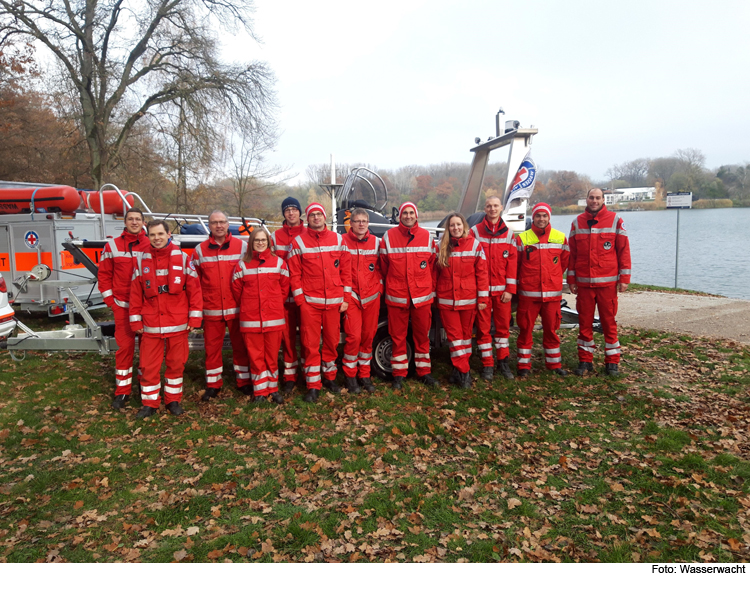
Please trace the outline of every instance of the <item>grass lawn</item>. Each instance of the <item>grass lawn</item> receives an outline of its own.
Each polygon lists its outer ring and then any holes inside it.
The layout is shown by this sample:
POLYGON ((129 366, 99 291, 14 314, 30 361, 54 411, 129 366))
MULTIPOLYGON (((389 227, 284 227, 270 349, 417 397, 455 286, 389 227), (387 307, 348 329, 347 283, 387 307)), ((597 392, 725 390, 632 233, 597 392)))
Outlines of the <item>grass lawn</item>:
MULTIPOLYGON (((557 378, 540 369, 541 345, 536 344, 534 374, 524 381, 475 383, 472 392, 445 386, 432 390, 411 381, 398 397, 384 383, 374 395, 323 395, 316 406, 305 405, 298 391, 284 406, 257 408, 227 385, 218 401, 198 403, 203 386, 202 352, 191 354, 185 376, 185 414, 175 418, 162 409, 154 418, 135 422, 136 402, 122 412, 109 408, 114 382, 114 358, 89 354, 28 354, 24 362, 14 362, 5 351, 0 359, 0 560, 10 562, 390 561, 418 562, 557 561, 655 562, 678 561, 747 561, 750 557, 750 350, 729 343, 625 329, 620 337, 625 353, 622 377, 557 378)), ((563 359, 569 367, 575 366, 575 331, 563 331, 563 359)), ((449 354, 444 349, 434 354, 435 374, 446 384, 449 354)), ((601 334, 596 336, 601 363, 601 334)))

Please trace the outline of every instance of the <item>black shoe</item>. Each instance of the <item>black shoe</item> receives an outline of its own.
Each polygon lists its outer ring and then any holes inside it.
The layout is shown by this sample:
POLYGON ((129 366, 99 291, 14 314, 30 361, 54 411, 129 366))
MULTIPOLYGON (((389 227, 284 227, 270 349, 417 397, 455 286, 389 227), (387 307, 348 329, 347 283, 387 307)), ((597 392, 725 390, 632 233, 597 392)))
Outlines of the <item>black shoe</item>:
POLYGON ((365 377, 363 378, 359 378, 359 383, 367 392, 372 393, 376 391, 376 388, 369 377, 365 377))
POLYGON ((344 383, 344 387, 352 394, 356 394, 362 392, 356 377, 345 377, 344 383))
POLYGON ((152 415, 156 414, 157 410, 155 408, 146 406, 142 406, 136 415, 136 419, 143 419, 152 415))
POLYGON ((459 383, 460 385, 460 373, 456 367, 452 367, 451 373, 449 377, 449 383, 458 385, 459 383))
POLYGON ((507 358, 503 359, 504 360, 499 360, 498 364, 498 368, 501 374, 505 379, 510 380, 514 380, 515 378, 510 368, 509 363, 507 358))
POLYGON ((488 382, 492 382, 494 375, 494 369, 491 365, 490 367, 484 366, 480 374, 481 379, 483 379, 488 382))
POLYGON ((290 394, 293 390, 295 386, 295 381, 284 381, 283 384, 282 389, 283 393, 288 394, 290 394))
POLYGON ((618 367, 618 364, 614 363, 607 363, 605 367, 606 374, 609 376, 618 376, 620 375, 618 367))
POLYGON ((119 395, 114 397, 114 399, 111 404, 111 407, 116 410, 124 408, 127 404, 129 399, 129 395, 119 395))
POLYGON ((254 396, 253 401, 254 404, 264 404, 268 402, 268 400, 266 396, 254 396))
POLYGON ((201 399, 202 402, 207 402, 209 401, 213 398, 217 397, 218 395, 219 390, 216 388, 206 388, 206 389, 201 399))
POLYGON ((524 378, 530 375, 531 371, 528 369, 519 369, 517 373, 519 378, 524 378))
POLYGON ((438 385, 438 383, 429 373, 418 378, 420 382, 429 387, 434 387, 438 385))
POLYGON ((327 379, 323 378, 322 381, 323 388, 327 390, 332 393, 341 393, 341 388, 332 380, 327 379))
POLYGON ((275 403, 280 405, 284 403, 284 399, 282 395, 278 392, 274 392, 270 394, 270 399, 275 403))
POLYGON ((552 370, 551 371, 559 376, 564 377, 568 375, 568 373, 565 369, 561 368, 557 368, 552 370))
POLYGON ((166 405, 166 409, 173 415, 178 416, 183 414, 184 410, 176 400, 167 404, 166 405))
POLYGON ((575 375, 582 376, 586 375, 589 372, 593 372, 593 363, 589 362, 579 362, 578 367, 574 371, 575 375))
POLYGON ((472 380, 470 371, 465 373, 460 373, 460 379, 459 386, 462 388, 467 389, 472 386, 472 380))
POLYGON ((394 391, 402 390, 403 388, 403 379, 405 379, 401 376, 396 376, 393 378, 393 382, 392 387, 394 391))
POLYGON ((318 400, 319 390, 317 389, 310 389, 307 393, 304 398, 304 401, 307 402, 313 403, 317 401, 318 400))
POLYGON ((245 385, 240 387, 237 389, 241 392, 240 393, 246 396, 251 396, 253 393, 253 389, 251 385, 245 385))

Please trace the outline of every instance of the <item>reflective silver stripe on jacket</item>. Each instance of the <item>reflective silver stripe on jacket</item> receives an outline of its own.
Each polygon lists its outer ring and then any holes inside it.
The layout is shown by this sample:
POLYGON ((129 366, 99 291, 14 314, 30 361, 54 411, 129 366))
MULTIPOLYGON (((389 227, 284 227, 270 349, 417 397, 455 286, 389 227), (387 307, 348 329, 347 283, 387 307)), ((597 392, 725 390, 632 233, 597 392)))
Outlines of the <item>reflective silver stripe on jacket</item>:
POLYGON ((213 317, 239 313, 239 308, 228 308, 230 309, 217 310, 213 310, 203 309, 203 315, 209 317, 213 317))
POLYGON ((266 321, 241 321, 239 326, 246 328, 263 328, 277 326, 285 326, 285 319, 282 319, 266 321))
POLYGON ((434 297, 435 296, 435 292, 433 292, 429 294, 429 295, 421 297, 416 298, 412 298, 412 303, 416 304, 431 301, 434 297))
POLYGON ((409 299, 405 298, 400 298, 392 296, 391 295, 386 293, 385 298, 386 302, 391 302, 401 304, 407 304, 409 299))
POLYGON ((452 300, 440 298, 438 298, 438 304, 447 305, 454 305, 459 306, 474 305, 477 303, 477 299, 452 300))
POLYGON ((599 228, 593 227, 591 229, 587 228, 581 228, 578 222, 578 216, 574 221, 571 229, 570 236, 571 237, 577 234, 588 234, 595 233, 593 234, 606 233, 616 233, 620 235, 627 235, 625 229, 617 230, 617 226, 620 219, 621 219, 619 214, 615 214, 613 221, 613 225, 610 227, 603 227, 599 228))
POLYGON ((122 301, 116 298, 113 298, 115 304, 123 308, 129 308, 129 303, 124 301, 122 301))
POLYGON ((611 282, 619 280, 619 276, 599 277, 598 278, 582 277, 578 276, 576 279, 577 283, 586 284, 594 284, 611 282))
POLYGON ((180 332, 184 331, 188 329, 188 324, 183 324, 183 325, 163 327, 154 327, 144 326, 144 333, 157 334, 167 334, 180 332))
POLYGON ((305 295, 305 301, 308 303, 327 305, 341 304, 345 301, 343 297, 339 298, 328 298, 330 299, 314 297, 305 295))
POLYGON ((370 302, 375 300, 376 299, 380 296, 380 292, 378 292, 373 295, 368 297, 363 300, 360 300, 359 296, 354 292, 352 290, 352 298, 357 301, 363 306, 370 302))
POLYGON ((548 298, 562 296, 562 291, 548 292, 536 292, 526 291, 520 290, 519 295, 527 297, 535 297, 548 298))

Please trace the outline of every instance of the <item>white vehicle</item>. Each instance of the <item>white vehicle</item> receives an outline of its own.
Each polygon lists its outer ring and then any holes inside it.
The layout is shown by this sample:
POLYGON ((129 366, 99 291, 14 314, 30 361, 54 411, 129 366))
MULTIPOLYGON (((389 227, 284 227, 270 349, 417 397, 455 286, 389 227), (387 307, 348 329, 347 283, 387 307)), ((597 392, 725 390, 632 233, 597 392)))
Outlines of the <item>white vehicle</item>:
POLYGON ((16 325, 14 318, 14 311, 9 303, 7 286, 4 278, 0 275, 0 342, 6 341, 16 325))

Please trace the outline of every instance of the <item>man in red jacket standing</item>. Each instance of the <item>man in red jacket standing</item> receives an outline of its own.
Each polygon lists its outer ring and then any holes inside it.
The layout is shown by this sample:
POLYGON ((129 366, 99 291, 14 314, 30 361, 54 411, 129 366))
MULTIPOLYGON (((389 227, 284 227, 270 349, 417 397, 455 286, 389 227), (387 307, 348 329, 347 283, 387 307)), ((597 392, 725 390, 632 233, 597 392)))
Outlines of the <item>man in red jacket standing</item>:
POLYGON ((133 273, 133 253, 139 252, 149 247, 148 237, 143 229, 144 221, 142 210, 136 208, 132 208, 127 211, 125 218, 125 229, 119 237, 108 240, 104 248, 99 265, 98 278, 99 289, 106 305, 112 309, 115 321, 115 339, 118 346, 115 356, 116 374, 115 378, 116 386, 112 408, 121 409, 126 405, 131 391, 133 362, 135 347, 135 334, 131 329, 129 319, 129 307, 130 289, 133 273))
POLYGON ((146 251, 137 254, 130 294, 130 321, 132 330, 141 336, 140 351, 140 379, 143 405, 135 417, 141 419, 155 414, 158 408, 161 387, 160 372, 166 349, 166 362, 164 396, 166 408, 175 416, 184 413, 180 405, 183 389, 183 372, 189 353, 188 334, 189 330, 200 326, 203 314, 200 282, 187 255, 171 242, 171 234, 165 221, 151 221, 147 226, 150 246, 146 251))
POLYGON ((509 346, 510 324, 512 314, 511 305, 512 295, 516 293, 517 257, 517 249, 513 235, 502 219, 501 215, 503 208, 500 197, 493 196, 486 199, 484 210, 486 215, 483 220, 472 228, 472 234, 482 244, 488 264, 490 287, 490 305, 478 312, 477 331, 477 342, 483 366, 481 377, 488 381, 492 381, 494 364, 492 346, 491 324, 494 318, 495 334, 495 346, 497 350, 498 366, 503 377, 511 380, 515 378, 509 367, 509 346))
POLYGON ((320 203, 312 203, 306 209, 307 229, 297 236, 293 242, 288 261, 293 296, 300 309, 301 325, 301 338, 305 357, 304 372, 308 390, 304 400, 308 402, 317 401, 321 385, 321 372, 323 376, 322 386, 334 393, 340 392, 340 388, 335 384, 337 348, 340 335, 340 314, 347 310, 351 297, 351 264, 349 250, 343 242, 342 236, 326 228, 326 211, 320 203), (320 350, 321 331, 323 340, 322 356, 320 350))
POLYGON ((374 392, 375 388, 370 378, 370 367, 372 356, 372 344, 377 329, 380 305, 380 297, 383 287, 379 256, 380 239, 369 233, 369 214, 365 209, 357 208, 351 212, 349 232, 342 237, 351 254, 352 280, 352 301, 346 312, 344 330, 347 339, 344 346, 343 367, 346 388, 352 393, 360 393, 360 384, 369 392, 374 392))
POLYGON ((619 215, 609 211, 604 203, 603 190, 594 187, 588 192, 586 209, 572 224, 570 235, 570 265, 567 277, 571 292, 577 295, 576 306, 579 316, 578 354, 579 364, 574 373, 581 376, 593 370, 593 353, 595 349, 593 328, 594 309, 598 309, 604 333, 605 347, 605 370, 608 375, 619 375, 618 367, 621 353, 616 320, 618 293, 626 292, 631 276, 631 261, 628 237, 622 220, 619 215))
POLYGON ((517 355, 518 377, 525 377, 530 374, 534 324, 537 316, 541 315, 543 331, 543 343, 546 367, 560 376, 568 375, 561 365, 560 339, 557 333, 561 320, 561 305, 563 276, 568 266, 569 254, 569 247, 564 233, 552 228, 550 223, 551 213, 550 207, 545 203, 537 203, 532 210, 532 227, 516 237, 518 256, 518 289, 519 301, 516 315, 519 332, 517 343, 517 355))
POLYGON ((394 377, 393 388, 400 391, 403 387, 403 380, 408 372, 408 364, 406 340, 410 320, 415 348, 415 365, 419 380, 430 387, 438 384, 431 374, 429 331, 431 326, 431 307, 435 296, 436 274, 435 266, 437 247, 430 233, 418 225, 418 210, 413 202, 405 202, 399 209, 399 225, 387 231, 381 243, 381 266, 385 284, 385 301, 388 308, 389 333, 393 342, 391 363, 394 377))
POLYGON ((192 255, 191 262, 200 280, 203 299, 203 321, 206 379, 206 389, 201 399, 205 402, 217 396, 223 385, 223 345, 225 335, 228 327, 232 346, 233 364, 238 389, 246 396, 252 394, 248 356, 240 329, 238 317, 239 311, 231 290, 231 282, 235 267, 243 257, 247 249, 247 243, 231 234, 227 217, 222 211, 214 211, 209 216, 209 238, 197 246, 192 255))
MULTIPOLYGON (((300 363, 304 363, 304 359, 300 359, 297 353, 297 336, 300 323, 300 317, 299 308, 291 295, 285 305, 285 327, 283 333, 283 353, 284 357, 283 392, 290 393, 294 388, 300 363)), ((282 203, 281 207, 284 220, 282 227, 275 231, 272 236, 272 240, 276 255, 287 262, 293 241, 305 229, 301 219, 301 206, 298 200, 289 195, 282 203)))

